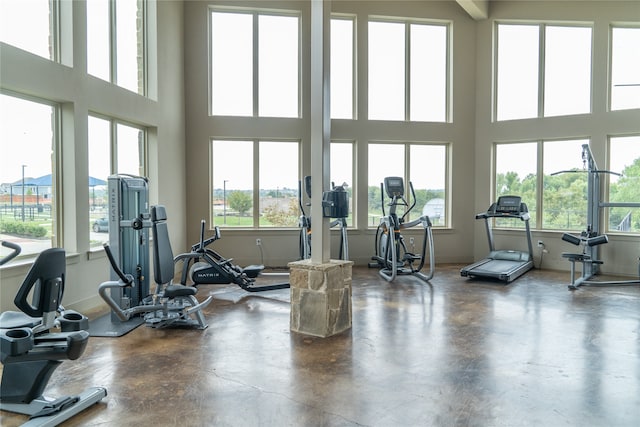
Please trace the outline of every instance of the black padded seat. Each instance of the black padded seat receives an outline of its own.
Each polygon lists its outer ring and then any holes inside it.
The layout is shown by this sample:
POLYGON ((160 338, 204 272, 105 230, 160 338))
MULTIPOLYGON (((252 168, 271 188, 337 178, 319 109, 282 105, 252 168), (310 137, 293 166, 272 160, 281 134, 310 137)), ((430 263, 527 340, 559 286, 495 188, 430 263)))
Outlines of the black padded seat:
POLYGON ((198 292, 195 287, 191 287, 179 284, 171 284, 175 274, 174 256, 172 250, 168 232, 166 208, 162 205, 157 205, 152 207, 151 212, 151 217, 154 240, 153 260, 154 262, 154 280, 159 285, 169 284, 164 289, 162 296, 169 298, 194 295, 198 292))

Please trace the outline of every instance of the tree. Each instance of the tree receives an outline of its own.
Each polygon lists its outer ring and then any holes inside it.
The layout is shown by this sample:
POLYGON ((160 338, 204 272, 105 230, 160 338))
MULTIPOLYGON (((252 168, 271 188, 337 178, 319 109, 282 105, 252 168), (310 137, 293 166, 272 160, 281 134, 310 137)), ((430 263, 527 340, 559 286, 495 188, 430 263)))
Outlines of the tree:
POLYGON ((227 197, 227 201, 232 210, 237 211, 241 216, 251 209, 252 205, 252 199, 251 194, 245 192, 239 191, 232 191, 227 197))

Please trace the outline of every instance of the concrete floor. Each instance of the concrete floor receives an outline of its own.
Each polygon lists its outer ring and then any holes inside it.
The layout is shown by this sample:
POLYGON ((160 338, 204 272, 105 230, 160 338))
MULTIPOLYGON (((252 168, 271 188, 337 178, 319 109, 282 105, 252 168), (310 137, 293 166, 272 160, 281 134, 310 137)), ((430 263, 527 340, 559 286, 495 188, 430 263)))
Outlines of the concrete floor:
MULTIPOLYGON (((391 285, 380 278, 375 270, 353 268, 353 327, 349 332, 323 340, 290 333, 288 290, 249 295, 233 285, 200 287, 200 297, 213 293, 215 300, 206 310, 208 330, 156 330, 141 326, 122 338, 91 338, 86 352, 79 360, 64 362, 52 377, 47 393, 55 396, 78 392, 89 386, 106 386, 108 397, 63 425, 73 426, 495 426, 640 426, 640 286, 567 290, 568 273, 533 270, 507 286, 459 277, 459 266, 438 266, 430 286, 410 277, 400 277, 391 285)), ((25 418, 2 411, 0 425, 9 427, 24 422, 25 418)))

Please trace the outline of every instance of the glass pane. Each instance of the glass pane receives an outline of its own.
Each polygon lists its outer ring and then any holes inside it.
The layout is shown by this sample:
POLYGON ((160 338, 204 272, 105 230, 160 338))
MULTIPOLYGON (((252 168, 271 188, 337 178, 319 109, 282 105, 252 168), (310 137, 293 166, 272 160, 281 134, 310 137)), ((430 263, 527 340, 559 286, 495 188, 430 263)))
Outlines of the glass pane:
POLYGON ((335 186, 343 185, 349 196, 349 217, 346 219, 349 226, 353 225, 353 143, 349 142, 332 142, 330 149, 330 173, 331 181, 335 186))
POLYGON ((410 121, 421 121, 442 122, 446 121, 447 89, 447 26, 421 25, 411 24, 410 71, 411 80, 410 91, 410 121))
MULTIPOLYGON (((622 174, 622 176, 610 175, 609 202, 632 203, 640 203, 640 135, 621 137, 610 137, 610 170, 622 174)), ((640 233, 640 208, 622 207, 609 208, 609 220, 608 229, 613 231, 640 233)))
POLYGON ((253 141, 235 141, 213 140, 212 145, 212 182, 211 187, 212 193, 211 226, 253 227, 253 221, 253 145, 253 141), (243 159, 243 167, 238 167, 238 159, 243 159))
POLYGON ((298 223, 299 212, 298 199, 298 193, 299 159, 297 142, 269 142, 261 141, 259 147, 259 166, 260 226, 279 227, 296 227, 298 223))
POLYGON ((51 30, 51 13, 49 0, 2 0, 0 4, 0 41, 4 42, 45 58, 52 60, 55 58, 54 49, 54 35, 51 30))
MULTIPOLYGON (((505 195, 513 195, 520 196, 522 201, 526 204, 530 215, 530 224, 532 228, 536 222, 537 208, 536 204, 537 180, 537 143, 532 141, 527 143, 503 144, 497 144, 495 148, 496 152, 495 200, 490 201, 487 205, 487 210, 491 203, 496 201, 498 197, 505 195)), ((511 227, 520 227, 524 228, 525 224, 518 219, 502 219, 495 222, 496 226, 511 227)))
POLYGON ((109 18, 109 0, 94 0, 86 2, 87 12, 87 72, 106 81, 110 81, 110 41, 109 18))
POLYGON ((299 31, 298 27, 299 19, 295 17, 260 15, 259 20, 259 113, 260 117, 299 117, 299 97, 298 93, 299 69, 299 31))
POLYGON ((121 124, 116 124, 117 158, 117 174, 129 174, 137 176, 144 176, 144 148, 145 138, 144 133, 141 129, 121 124))
POLYGON ((613 28, 612 32, 611 95, 611 110, 615 110, 636 108, 640 108, 640 28, 613 28))
MULTIPOLYGON (((404 177, 405 173, 404 163, 404 144, 385 144, 371 143, 368 147, 368 216, 367 223, 369 227, 377 227, 382 213, 382 204, 380 187, 383 182, 385 177, 394 176, 404 177)), ((385 205, 390 201, 385 194, 385 205)), ((399 215, 404 211, 398 208, 397 212, 399 215)), ((385 206, 385 213, 389 214, 386 206, 385 206)))
POLYGON ((547 26, 545 32, 545 64, 544 87, 544 115, 548 117, 563 115, 589 113, 591 108, 591 28, 577 27, 559 27, 547 26))
MULTIPOLYGON (((14 240, 21 245, 23 254, 34 254, 51 247, 55 240, 55 196, 53 154, 54 139, 55 107, 0 94, 0 115, 2 123, 0 131, 0 231, 9 241, 14 240)), ((2 254, 9 253, 2 246, 2 254)))
POLYGON ((253 116, 253 18, 250 14, 223 13, 213 12, 212 17, 211 30, 212 34, 211 47, 212 51, 211 78, 212 89, 211 98, 211 111, 213 115, 242 116, 253 116))
POLYGON ((416 196, 416 205, 410 215, 410 220, 416 219, 421 215, 428 215, 434 226, 446 226, 446 169, 447 163, 446 146, 442 145, 410 145, 410 179, 413 185, 416 196))
POLYGON ((538 117, 538 72, 539 50, 539 26, 519 25, 498 25, 497 80, 497 120, 506 120, 538 117))
POLYGON ((330 51, 331 55, 331 91, 330 95, 331 99, 331 118, 336 119, 353 119, 353 85, 354 73, 353 68, 354 60, 353 37, 353 20, 349 19, 331 19, 331 47, 330 51))
POLYGON ((405 120, 405 25, 401 23, 375 22, 369 22, 368 29, 368 119, 373 120, 405 120))
POLYGON ((565 140, 563 141, 546 141, 543 145, 544 152, 543 161, 544 183, 542 228, 547 229, 570 230, 581 231, 587 228, 587 174, 583 171, 582 150, 582 144, 588 144, 589 140, 565 140), (559 172, 565 172, 551 176, 559 172))
POLYGON ((111 125, 109 121, 95 117, 89 116, 88 121, 88 157, 89 185, 90 197, 89 201, 90 237, 90 247, 100 246, 109 241, 108 230, 107 212, 108 206, 107 201, 107 180, 110 173, 110 163, 111 125))
POLYGON ((116 0, 116 45, 117 67, 117 85, 140 94, 144 94, 144 32, 142 2, 138 1, 124 0, 116 0))

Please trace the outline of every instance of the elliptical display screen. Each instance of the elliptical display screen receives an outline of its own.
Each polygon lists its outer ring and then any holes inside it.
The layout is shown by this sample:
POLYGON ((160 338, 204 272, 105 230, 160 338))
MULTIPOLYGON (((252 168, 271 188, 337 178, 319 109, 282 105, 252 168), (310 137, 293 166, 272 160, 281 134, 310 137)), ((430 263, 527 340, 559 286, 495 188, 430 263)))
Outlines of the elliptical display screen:
POLYGON ((404 194, 404 186, 402 177, 386 177, 384 180, 384 186, 386 190, 388 197, 392 198, 395 197, 402 197, 404 194))

